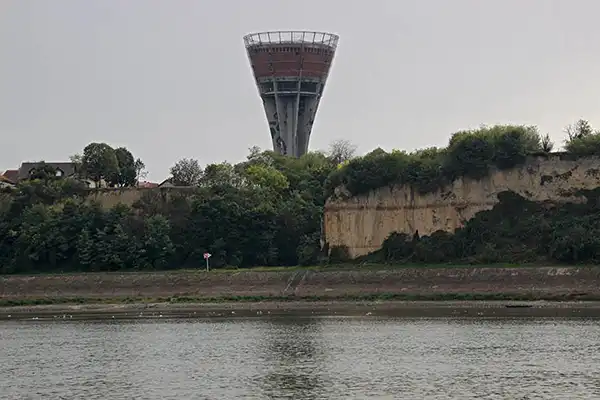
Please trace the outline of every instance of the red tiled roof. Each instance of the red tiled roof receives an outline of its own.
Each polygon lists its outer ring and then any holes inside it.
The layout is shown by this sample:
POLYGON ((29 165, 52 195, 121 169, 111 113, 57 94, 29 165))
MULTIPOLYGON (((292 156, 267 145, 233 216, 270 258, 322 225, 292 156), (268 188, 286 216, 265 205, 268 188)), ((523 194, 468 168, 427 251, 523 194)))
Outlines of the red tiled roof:
POLYGON ((143 188, 155 188, 159 186, 157 183, 144 181, 143 182, 139 182, 138 187, 143 188))
POLYGON ((18 179, 19 171, 15 169, 13 170, 6 170, 2 176, 9 180, 10 182, 15 183, 16 183, 18 179))

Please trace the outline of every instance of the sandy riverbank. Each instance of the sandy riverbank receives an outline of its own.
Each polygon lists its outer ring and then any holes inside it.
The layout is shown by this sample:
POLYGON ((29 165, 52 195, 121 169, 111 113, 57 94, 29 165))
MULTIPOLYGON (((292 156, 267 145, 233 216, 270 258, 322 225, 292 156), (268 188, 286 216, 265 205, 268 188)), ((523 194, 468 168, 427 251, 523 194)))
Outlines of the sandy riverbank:
POLYGON ((131 320, 179 318, 232 318, 297 316, 302 317, 334 316, 445 317, 465 318, 472 317, 482 318, 491 317, 501 318, 512 317, 587 317, 591 318, 600 317, 600 302, 548 302, 544 301, 528 302, 504 301, 415 301, 353 302, 348 301, 282 302, 273 301, 253 303, 201 303, 179 304, 160 303, 138 304, 49 305, 4 307, 0 309, 0 320, 68 320, 127 319, 131 320))
POLYGON ((210 271, 136 272, 0 276, 0 318, 58 318, 68 314, 69 318, 107 318, 172 317, 248 316, 289 314, 320 315, 356 315, 377 314, 413 316, 494 315, 524 315, 565 316, 578 314, 594 316, 600 312, 600 267, 442 267, 418 268, 398 267, 364 268, 346 268, 210 271), (510 301, 527 302, 528 307, 507 307, 510 301))

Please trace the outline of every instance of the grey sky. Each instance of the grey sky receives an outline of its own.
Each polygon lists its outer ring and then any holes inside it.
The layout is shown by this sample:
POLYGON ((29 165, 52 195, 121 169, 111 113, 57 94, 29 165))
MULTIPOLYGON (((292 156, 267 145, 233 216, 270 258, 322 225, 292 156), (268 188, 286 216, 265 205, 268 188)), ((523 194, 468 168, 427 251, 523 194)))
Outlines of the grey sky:
POLYGON ((535 124, 561 142, 563 126, 583 116, 600 127, 600 24, 600 2, 596 0, 479 0, 371 0, 304 0, 300 3, 281 0, 0 0, 0 134, 3 142, 0 169, 13 168, 27 160, 63 161, 92 141, 104 141, 114 146, 124 145, 146 162, 152 181, 167 177, 169 166, 182 157, 194 157, 202 163, 242 160, 252 145, 271 148, 267 125, 241 39, 248 32, 283 29, 322 30, 340 34, 340 43, 311 139, 311 149, 324 149, 333 139, 348 138, 364 153, 376 147, 408 149, 445 144, 453 131, 501 122, 535 124))

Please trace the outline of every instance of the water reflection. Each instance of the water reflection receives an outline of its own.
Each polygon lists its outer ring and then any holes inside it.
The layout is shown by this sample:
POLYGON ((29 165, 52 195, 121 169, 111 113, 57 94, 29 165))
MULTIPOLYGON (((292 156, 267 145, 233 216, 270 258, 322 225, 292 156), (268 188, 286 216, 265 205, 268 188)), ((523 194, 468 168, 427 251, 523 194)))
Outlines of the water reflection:
POLYGON ((600 398, 600 389, 597 371, 600 363, 600 324, 596 321, 570 320, 494 320, 351 318, 233 319, 214 320, 111 322, 68 322, 36 323, 20 322, 0 324, 0 399, 153 399, 168 400, 191 399, 301 399, 398 398, 435 400, 458 399, 581 399, 600 398))
POLYGON ((271 398, 281 398, 281 396, 297 399, 313 399, 322 398, 322 388, 326 386, 323 380, 322 369, 325 364, 321 361, 326 357, 323 346, 319 346, 318 338, 321 333, 319 320, 311 318, 279 318, 264 322, 264 345, 258 346, 264 350, 263 358, 268 363, 267 372, 261 382, 261 391, 271 398))

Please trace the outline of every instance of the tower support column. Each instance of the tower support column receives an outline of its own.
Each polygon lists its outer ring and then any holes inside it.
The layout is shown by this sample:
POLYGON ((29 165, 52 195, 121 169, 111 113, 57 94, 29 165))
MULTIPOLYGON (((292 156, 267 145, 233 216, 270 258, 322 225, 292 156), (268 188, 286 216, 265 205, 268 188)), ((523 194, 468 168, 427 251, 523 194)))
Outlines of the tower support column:
POLYGON ((337 46, 339 36, 329 33, 317 32, 278 31, 251 34, 243 37, 256 82, 264 107, 275 152, 288 156, 299 157, 308 151, 309 141, 319 104, 337 46))

